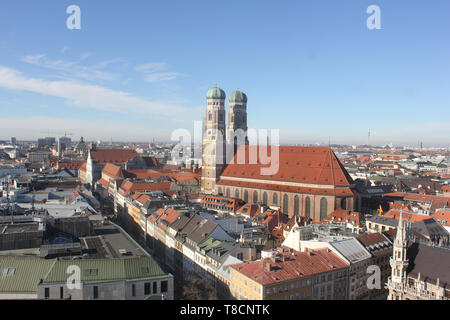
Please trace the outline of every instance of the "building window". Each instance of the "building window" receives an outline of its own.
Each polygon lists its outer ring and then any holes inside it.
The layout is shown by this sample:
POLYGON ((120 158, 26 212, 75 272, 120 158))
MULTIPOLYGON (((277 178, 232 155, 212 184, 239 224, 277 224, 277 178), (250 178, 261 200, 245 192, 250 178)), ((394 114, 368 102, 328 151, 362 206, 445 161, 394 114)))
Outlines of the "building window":
POLYGON ((267 205, 268 203, 268 199, 267 192, 264 192, 263 195, 263 204, 267 205))
POLYGON ((294 198, 294 215, 296 216, 300 216, 299 205, 299 198, 297 194, 294 198))
POLYGON ((345 210, 347 209, 347 203, 346 198, 342 198, 341 203, 341 208, 345 210))
POLYGON ((164 293, 168 291, 168 281, 161 281, 161 292, 164 293))
POLYGON ((238 199, 239 199, 239 191, 237 188, 235 191, 235 198, 238 199))
POLYGON ((145 283, 144 286, 144 294, 147 295, 151 294, 151 288, 150 283, 145 283))
POLYGON ((322 219, 326 218, 328 209, 327 206, 327 200, 326 198, 322 198, 320 201, 320 220, 324 220, 322 219))
POLYGON ((285 194, 284 196, 283 203, 283 213, 287 215, 288 215, 288 210, 289 206, 288 208, 289 202, 288 195, 285 194))
POLYGON ((305 216, 308 218, 310 218, 311 214, 311 201, 309 197, 306 197, 305 202, 305 216))
POLYGON ((93 297, 94 299, 98 299, 98 288, 99 287, 95 286, 93 288, 93 297))
POLYGON ((210 111, 208 114, 208 121, 212 121, 212 114, 210 111))
POLYGON ((226 196, 229 197, 230 197, 230 190, 228 187, 226 190, 226 196))
POLYGON ((253 194, 253 201, 254 203, 258 202, 258 196, 257 191, 254 191, 253 194))
POLYGON ((153 282, 153 294, 156 294, 157 292, 157 282, 153 282))
POLYGON ((44 295, 45 299, 49 299, 50 294, 49 293, 49 288, 45 288, 44 291, 44 295))
POLYGON ((249 191, 245 190, 244 195, 244 200, 247 204, 248 200, 248 192, 249 191))
POLYGON ((276 193, 274 193, 273 196, 273 205, 278 205, 278 198, 276 193))
POLYGON ((60 287, 60 298, 61 300, 64 299, 64 287, 60 287))

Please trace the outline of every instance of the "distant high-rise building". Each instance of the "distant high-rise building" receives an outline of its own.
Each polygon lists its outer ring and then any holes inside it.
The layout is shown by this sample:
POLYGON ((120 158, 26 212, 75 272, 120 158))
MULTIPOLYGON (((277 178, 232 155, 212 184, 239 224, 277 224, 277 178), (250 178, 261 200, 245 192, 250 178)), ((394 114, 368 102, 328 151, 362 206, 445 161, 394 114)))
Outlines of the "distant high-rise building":
POLYGON ((71 149, 71 139, 67 137, 60 137, 58 140, 58 153, 61 155, 62 152, 66 150, 71 149))
POLYGON ((16 137, 11 137, 11 143, 12 145, 16 145, 16 144, 17 140, 16 142, 16 137))
POLYGON ((38 148, 50 148, 54 146, 56 142, 56 139, 53 137, 48 137, 44 138, 38 139, 38 148))

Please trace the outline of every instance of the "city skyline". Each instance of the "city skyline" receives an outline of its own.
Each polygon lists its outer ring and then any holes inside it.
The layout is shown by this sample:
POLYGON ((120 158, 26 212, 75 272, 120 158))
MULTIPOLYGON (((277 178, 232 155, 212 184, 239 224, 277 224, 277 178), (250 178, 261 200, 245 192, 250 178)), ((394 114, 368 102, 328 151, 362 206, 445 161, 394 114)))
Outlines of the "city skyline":
POLYGON ((366 144, 368 128, 371 132, 370 144, 416 145, 447 147, 450 125, 444 120, 450 113, 448 106, 449 94, 445 89, 450 83, 444 76, 450 67, 447 57, 450 50, 446 36, 450 25, 446 16, 450 5, 442 0, 434 4, 378 1, 381 11, 381 30, 369 30, 366 26, 368 1, 353 1, 342 4, 330 4, 325 7, 307 2, 286 2, 281 5, 263 1, 257 4, 229 1, 226 6, 204 1, 185 3, 177 1, 152 4, 141 1, 132 6, 101 1, 94 3, 75 1, 82 11, 81 30, 68 30, 66 26, 66 9, 73 1, 26 3, 27 9, 20 2, 0 4, 0 27, 4 32, 0 45, 0 99, 2 126, 0 130, 0 139, 31 140, 46 136, 46 132, 71 132, 76 137, 83 136, 88 140, 138 141, 169 140, 172 131, 179 128, 192 129, 195 121, 202 121, 206 108, 205 92, 216 84, 229 94, 238 88, 248 95, 249 128, 280 129, 280 143, 311 144, 366 144))

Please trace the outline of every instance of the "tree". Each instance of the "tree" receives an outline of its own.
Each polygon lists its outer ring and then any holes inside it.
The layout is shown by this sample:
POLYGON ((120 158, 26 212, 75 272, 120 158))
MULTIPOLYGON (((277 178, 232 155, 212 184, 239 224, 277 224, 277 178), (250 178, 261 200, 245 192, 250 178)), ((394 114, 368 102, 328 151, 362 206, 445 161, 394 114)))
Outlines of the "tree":
POLYGON ((181 297, 182 300, 216 300, 218 299, 215 293, 215 289, 214 288, 209 281, 205 279, 201 279, 200 277, 192 275, 193 276, 189 276, 183 281, 181 297))

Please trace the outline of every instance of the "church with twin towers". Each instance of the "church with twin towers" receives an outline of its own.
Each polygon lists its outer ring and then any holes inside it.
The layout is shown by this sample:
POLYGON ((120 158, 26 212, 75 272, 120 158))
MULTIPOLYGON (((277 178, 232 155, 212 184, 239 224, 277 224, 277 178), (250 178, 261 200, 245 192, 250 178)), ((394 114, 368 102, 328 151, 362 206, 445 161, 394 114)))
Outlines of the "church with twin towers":
MULTIPOLYGON (((226 93, 216 86, 208 91, 206 95, 206 109, 202 147, 201 190, 202 194, 220 195, 233 198, 241 199, 248 203, 256 203, 280 208, 282 212, 289 216, 303 216, 315 221, 320 221, 336 209, 357 210, 360 206, 361 200, 355 188, 355 183, 334 153, 330 147, 313 147, 283 146, 277 147, 277 157, 270 158, 271 161, 276 161, 276 171, 269 174, 262 174, 267 167, 273 165, 260 160, 258 155, 256 161, 249 161, 253 156, 252 151, 255 146, 249 145, 247 119, 247 105, 248 99, 246 94, 238 90, 231 93, 228 100, 228 115, 226 111, 226 93)), ((268 146, 268 154, 275 152, 273 147, 268 146)))

